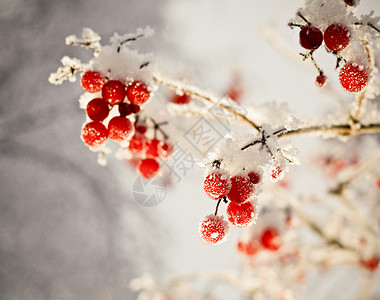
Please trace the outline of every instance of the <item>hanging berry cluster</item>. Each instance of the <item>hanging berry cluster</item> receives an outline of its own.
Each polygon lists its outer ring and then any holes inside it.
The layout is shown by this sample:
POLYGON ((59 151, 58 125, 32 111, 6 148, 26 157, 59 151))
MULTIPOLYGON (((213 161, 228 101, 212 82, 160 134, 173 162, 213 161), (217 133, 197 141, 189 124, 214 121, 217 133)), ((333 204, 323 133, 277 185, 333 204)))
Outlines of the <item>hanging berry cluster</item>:
POLYGON ((295 17, 288 24, 291 28, 296 27, 300 27, 299 38, 299 43, 305 49, 310 51, 305 54, 301 53, 305 61, 310 58, 319 73, 315 81, 317 86, 321 87, 327 82, 327 77, 317 63, 312 54, 324 43, 326 51, 337 57, 336 69, 340 68, 339 73, 339 81, 341 86, 348 92, 355 93, 363 91, 369 84, 374 71, 376 71, 373 67, 374 63, 368 45, 373 40, 380 37, 380 31, 374 24, 378 23, 378 18, 374 18, 371 14, 358 18, 354 12, 359 1, 346 1, 342 0, 332 1, 319 0, 315 1, 308 0, 301 9, 298 10, 295 17))
POLYGON ((158 158, 167 159, 173 149, 161 127, 165 123, 158 123, 152 118, 144 115, 144 107, 152 99, 155 86, 152 79, 151 60, 150 55, 143 55, 129 49, 128 45, 139 38, 146 37, 152 34, 152 29, 138 29, 136 33, 122 36, 115 34, 111 39, 111 45, 102 47, 99 42, 100 37, 89 28, 84 28, 81 38, 70 36, 65 40, 67 44, 86 47, 94 50, 94 58, 87 64, 83 64, 79 60, 66 57, 62 59, 63 66, 50 76, 49 81, 55 84, 60 84, 65 78, 75 82, 75 72, 83 71, 80 83, 85 93, 80 98, 80 107, 86 110, 86 121, 81 130, 81 138, 91 151, 98 152, 102 158, 107 151, 106 144, 110 140, 119 145, 119 157, 129 159, 142 176, 148 179, 154 177, 160 170, 160 164, 158 158))
POLYGON ((217 245, 226 240, 229 232, 229 223, 237 227, 245 227, 253 223, 256 219, 258 210, 257 197, 261 191, 262 179, 265 173, 264 168, 268 164, 271 166, 268 173, 271 180, 275 182, 282 179, 288 164, 296 163, 293 156, 295 153, 291 149, 278 144, 278 136, 288 130, 285 127, 274 129, 268 125, 264 124, 260 131, 259 137, 252 140, 252 137, 247 143, 247 136, 236 135, 223 141, 209 157, 213 161, 210 163, 206 163, 207 167, 203 184, 203 189, 206 195, 210 198, 217 201, 216 208, 214 214, 208 215, 203 218, 199 226, 199 232, 202 239, 208 244, 217 245), (217 216, 220 202, 228 203, 226 210, 226 216, 229 222, 225 221, 223 216, 217 216))

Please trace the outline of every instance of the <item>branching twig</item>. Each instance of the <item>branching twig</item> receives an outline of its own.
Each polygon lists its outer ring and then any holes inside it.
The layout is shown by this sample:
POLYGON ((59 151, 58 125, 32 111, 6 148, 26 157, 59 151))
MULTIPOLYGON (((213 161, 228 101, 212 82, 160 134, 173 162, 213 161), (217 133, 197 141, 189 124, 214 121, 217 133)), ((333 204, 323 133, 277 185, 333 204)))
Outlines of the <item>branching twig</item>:
POLYGON ((260 127, 254 122, 242 114, 238 112, 231 107, 221 103, 217 101, 216 97, 206 92, 200 90, 192 86, 184 84, 181 82, 163 78, 157 74, 153 76, 153 80, 157 83, 176 91, 180 91, 186 94, 197 98, 216 105, 221 108, 229 112, 254 128, 258 131, 260 127))

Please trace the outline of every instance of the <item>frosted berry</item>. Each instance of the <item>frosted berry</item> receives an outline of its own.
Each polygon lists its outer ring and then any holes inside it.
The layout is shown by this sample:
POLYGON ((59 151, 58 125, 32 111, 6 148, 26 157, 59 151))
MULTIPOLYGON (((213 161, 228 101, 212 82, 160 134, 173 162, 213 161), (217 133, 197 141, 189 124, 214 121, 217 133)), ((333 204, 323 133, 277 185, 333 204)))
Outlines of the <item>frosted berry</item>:
POLYGON ((132 122, 128 119, 124 117, 116 116, 111 119, 108 124, 109 138, 117 142, 121 142, 127 140, 133 136, 134 132, 134 128, 132 122))
POLYGON ((284 173, 282 169, 282 168, 277 166, 277 167, 272 168, 270 172, 271 178, 272 181, 275 182, 279 181, 279 180, 283 179, 284 175, 284 173))
POLYGON ((151 158, 147 158, 140 161, 139 162, 137 166, 137 168, 139 172, 144 178, 148 179, 152 178, 159 172, 160 166, 158 162, 155 159, 151 158))
POLYGON ((344 49, 349 44, 351 35, 349 29, 345 26, 341 24, 337 23, 336 23, 329 25, 326 29, 323 37, 325 44, 328 49, 332 51, 340 51, 344 49))
POLYGON ((276 251, 280 248, 281 244, 281 240, 279 234, 277 230, 273 228, 268 228, 262 233, 261 238, 261 242, 262 246, 268 250, 272 251, 276 251))
POLYGON ((375 183, 376 187, 380 189, 380 178, 378 178, 375 183))
POLYGON ((321 87, 326 83, 327 79, 327 77, 323 74, 321 74, 317 76, 315 82, 317 86, 317 87, 321 87))
POLYGON ((118 105, 118 110, 121 117, 125 117, 133 113, 131 108, 129 104, 127 103, 121 103, 119 104, 118 105))
POLYGON ((246 201, 248 202, 243 203, 240 205, 233 202, 230 202, 227 207, 226 212, 228 220, 234 225, 238 227, 244 227, 252 223, 254 220, 256 216, 256 211, 254 203, 250 201, 246 201))
POLYGON ((108 104, 104 99, 100 98, 95 98, 88 103, 86 108, 86 112, 89 118, 94 121, 102 121, 108 116, 109 112, 109 108, 108 104))
POLYGON ((121 82, 117 80, 111 80, 104 84, 104 85, 102 89, 102 98, 109 102, 111 105, 115 105, 123 102, 126 95, 125 85, 121 82))
POLYGON ((132 137, 129 142, 128 148, 133 155, 137 155, 143 153, 141 152, 145 152, 146 148, 147 138, 143 135, 139 133, 135 133, 132 137))
POLYGON ((356 1, 354 0, 344 0, 345 3, 350 6, 354 6, 356 3, 356 1))
POLYGON ((136 132, 138 132, 142 134, 145 134, 147 130, 148 129, 146 125, 141 124, 141 122, 139 125, 136 121, 134 124, 134 125, 136 132))
POLYGON ((303 27, 300 32, 299 41, 302 47, 309 50, 314 50, 318 48, 322 43, 323 39, 323 35, 321 31, 317 28, 313 26, 309 25, 303 27))
POLYGON ((248 173, 248 177, 249 177, 252 184, 256 184, 260 182, 260 178, 261 179, 259 174, 253 171, 252 171, 248 173))
POLYGON ((369 78, 367 71, 364 66, 357 64, 358 63, 349 62, 340 69, 339 76, 339 80, 342 87, 349 92, 355 93, 360 91, 367 85, 369 78))
POLYGON ((164 158, 168 158, 173 151, 173 146, 170 144, 166 142, 160 142, 160 144, 158 146, 158 152, 159 156, 163 157, 164 158))
POLYGON ((380 260, 380 258, 376 256, 373 256, 373 257, 363 260, 365 259, 360 260, 360 265, 365 268, 366 268, 371 271, 375 271, 379 266, 380 260))
POLYGON ((107 129, 102 123, 98 122, 90 122, 85 125, 82 129, 81 133, 81 137, 85 144, 91 147, 98 147, 105 143, 107 139, 108 135, 108 131, 107 129))
POLYGON ((237 204, 241 204, 245 202, 253 195, 254 191, 254 186, 249 177, 247 176, 233 176, 235 177, 231 177, 231 188, 227 196, 231 201, 236 203, 237 204))
POLYGON ((242 254, 248 256, 252 256, 258 252, 260 247, 260 246, 256 241, 252 240, 244 242, 245 241, 238 241, 237 246, 238 251, 242 254))
POLYGON ((146 156, 149 157, 155 158, 159 156, 158 149, 160 142, 160 140, 154 138, 148 141, 147 144, 146 156))
POLYGON ((176 104, 182 105, 183 104, 188 104, 190 101, 190 96, 184 93, 182 95, 176 94, 175 93, 172 99, 172 102, 176 104))
POLYGON ((204 217, 201 222, 199 226, 199 232, 202 239, 205 242, 212 245, 217 245, 221 243, 226 240, 229 232, 229 227, 227 222, 223 218, 223 216, 209 215, 204 217))
POLYGON ((231 182, 228 175, 225 171, 219 169, 215 169, 210 172, 205 178, 203 184, 203 189, 207 196, 213 199, 217 200, 227 196, 231 188, 231 182))
POLYGON ((150 92, 147 86, 144 82, 140 81, 134 81, 129 85, 127 87, 127 97, 129 101, 133 104, 137 105, 141 105, 146 102, 149 98, 150 96, 150 92))
POLYGON ((81 85, 83 90, 90 93, 95 93, 101 91, 106 80, 105 79, 102 74, 96 71, 86 71, 81 78, 81 85))

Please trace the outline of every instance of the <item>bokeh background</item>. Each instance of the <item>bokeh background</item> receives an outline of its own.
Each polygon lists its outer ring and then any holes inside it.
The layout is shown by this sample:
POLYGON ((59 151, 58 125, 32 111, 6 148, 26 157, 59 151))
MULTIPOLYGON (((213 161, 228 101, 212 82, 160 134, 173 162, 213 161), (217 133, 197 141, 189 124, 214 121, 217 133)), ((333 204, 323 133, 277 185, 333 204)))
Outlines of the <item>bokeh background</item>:
MULTIPOLYGON (((156 30, 153 37, 139 41, 136 46, 141 52, 153 52, 163 73, 176 77, 186 76, 200 87, 222 94, 236 71, 242 75, 244 90, 243 105, 258 104, 273 101, 285 102, 296 112, 304 116, 318 118, 341 103, 344 94, 338 89, 326 92, 317 89, 314 85, 315 72, 310 64, 300 62, 297 33, 285 26, 302 1, 259 1, 111 0, 0 0, 0 288, 0 299, 57 299, 133 299, 137 296, 129 288, 130 280, 147 272, 163 282, 167 276, 195 272, 224 270, 239 267, 240 260, 236 253, 235 244, 239 231, 232 231, 230 241, 217 248, 203 244, 197 233, 198 219, 212 211, 214 204, 206 202, 201 186, 203 169, 195 167, 177 183, 169 188, 163 203, 153 208, 141 207, 133 198, 131 188, 137 174, 125 164, 111 157, 106 167, 97 165, 95 154, 91 153, 79 138, 80 129, 84 121, 84 112, 78 108, 78 98, 82 92, 78 83, 73 84, 66 82, 59 86, 50 85, 47 80, 50 73, 56 71, 64 54, 87 60, 91 58, 90 51, 65 45, 64 38, 72 34, 80 35, 83 27, 89 27, 102 36, 102 43, 106 44, 114 32, 123 33, 134 32, 136 28, 150 26, 156 30)), ((336 299, 330 293, 311 284, 305 294, 305 299, 336 299)), ((371 8, 380 13, 380 1, 363 1, 360 8, 367 13, 371 8)), ((333 275, 334 280, 342 286, 355 288, 354 280, 333 275)), ((325 72, 333 74, 334 58, 320 57, 323 63, 332 67, 325 72)), ((301 184, 305 191, 310 187, 306 184, 301 184)), ((299 139, 301 148, 305 140, 299 139)), ((332 80, 332 88, 338 84, 332 80)))

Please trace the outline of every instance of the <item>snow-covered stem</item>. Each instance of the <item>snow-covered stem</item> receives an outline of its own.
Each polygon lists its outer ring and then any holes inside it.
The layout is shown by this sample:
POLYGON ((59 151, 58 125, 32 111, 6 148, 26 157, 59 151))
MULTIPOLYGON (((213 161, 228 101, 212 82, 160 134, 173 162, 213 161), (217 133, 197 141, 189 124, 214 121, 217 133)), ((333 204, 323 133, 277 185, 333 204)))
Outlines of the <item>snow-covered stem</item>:
POLYGON ((260 127, 253 121, 247 118, 247 117, 233 109, 233 108, 224 104, 218 102, 216 97, 209 93, 201 90, 193 86, 177 81, 163 77, 156 73, 153 77, 154 81, 159 84, 167 87, 175 91, 181 91, 181 92, 194 97, 216 105, 221 108, 229 112, 254 128, 258 131, 260 127))
POLYGON ((350 124, 325 125, 318 125, 306 127, 301 128, 287 131, 280 134, 279 133, 279 137, 283 137, 296 135, 309 134, 325 134, 329 136, 351 136, 370 133, 380 133, 380 123, 374 123, 370 124, 357 126, 354 130, 350 124))

